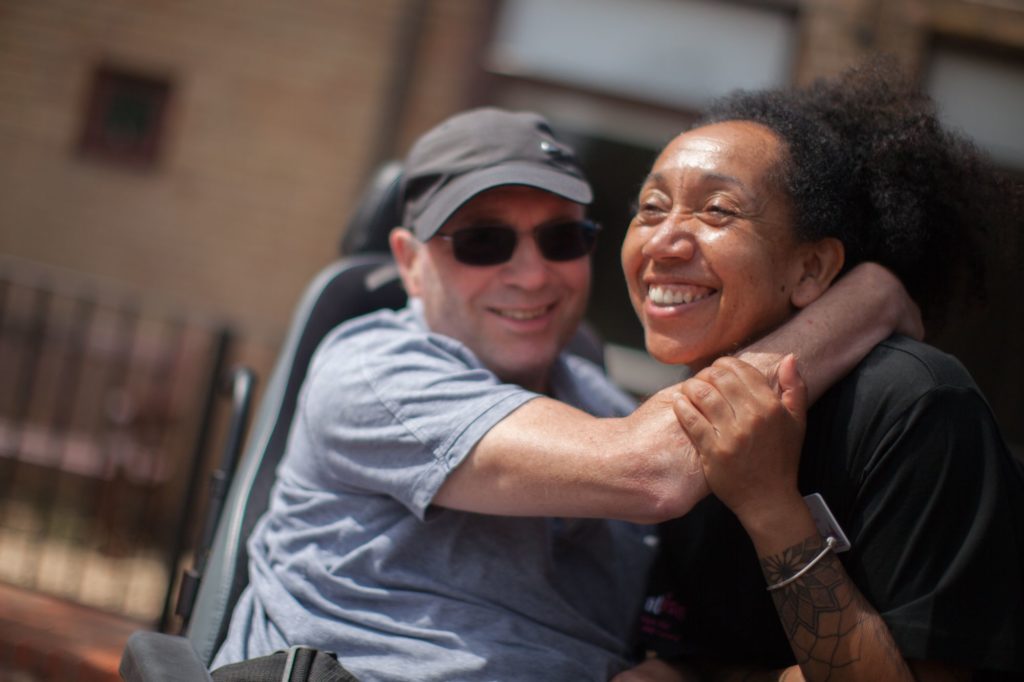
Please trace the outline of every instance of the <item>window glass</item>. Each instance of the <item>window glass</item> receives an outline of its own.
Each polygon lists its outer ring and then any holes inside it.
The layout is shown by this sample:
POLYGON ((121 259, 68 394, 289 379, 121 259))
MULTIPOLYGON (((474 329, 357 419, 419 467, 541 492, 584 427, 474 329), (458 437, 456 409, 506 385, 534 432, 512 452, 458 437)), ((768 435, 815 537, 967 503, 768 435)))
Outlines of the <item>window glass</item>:
POLYGON ((933 53, 926 75, 926 87, 938 104, 940 116, 946 124, 969 135, 999 163, 1018 170, 1024 170, 1024 72, 1021 68, 1021 63, 974 54, 964 50, 939 47, 933 53))
POLYGON ((789 83, 797 30, 792 14, 772 8, 701 0, 558 0, 505 0, 488 64, 497 73, 544 79, 651 102, 687 108, 698 108, 711 98, 737 88, 759 88, 789 83))

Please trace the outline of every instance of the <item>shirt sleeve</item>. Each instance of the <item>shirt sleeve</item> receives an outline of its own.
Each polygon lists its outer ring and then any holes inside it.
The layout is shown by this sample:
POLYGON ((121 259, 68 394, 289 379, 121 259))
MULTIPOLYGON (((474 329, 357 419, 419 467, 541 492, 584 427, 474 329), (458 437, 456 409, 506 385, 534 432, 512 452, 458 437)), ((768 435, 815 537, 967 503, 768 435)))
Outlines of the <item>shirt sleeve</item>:
POLYGON ((520 387, 502 383, 466 348, 450 339, 413 329, 397 328, 339 337, 319 352, 300 398, 299 415, 301 422, 292 433, 293 442, 289 450, 309 455, 290 463, 291 474, 306 478, 310 486, 322 485, 324 477, 335 487, 357 493, 384 494, 395 498, 421 518, 448 474, 461 463, 482 436, 509 413, 537 395, 520 387))

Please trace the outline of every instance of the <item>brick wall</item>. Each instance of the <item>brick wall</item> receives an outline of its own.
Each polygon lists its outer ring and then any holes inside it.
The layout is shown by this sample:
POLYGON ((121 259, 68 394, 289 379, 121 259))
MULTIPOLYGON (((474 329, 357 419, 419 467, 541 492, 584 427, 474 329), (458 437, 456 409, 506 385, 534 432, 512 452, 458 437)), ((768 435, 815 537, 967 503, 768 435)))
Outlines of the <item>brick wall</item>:
MULTIPOLYGON (((248 1, 202 0, 162 3, 121 0, 9 0, 0 9, 0 201, 0 253, 110 277, 203 315, 226 316, 237 322, 243 332, 274 345, 308 276, 332 258, 355 195, 374 156, 405 147, 399 138, 380 137, 381 109, 389 100, 401 23, 415 3, 396 0, 248 1), (153 170, 125 168, 83 157, 76 152, 87 92, 95 67, 101 63, 169 78, 174 86, 163 154, 153 170), (385 148, 373 148, 374 139, 384 139, 385 148)), ((460 105, 465 94, 460 75, 473 44, 470 29, 487 4, 452 0, 428 4, 424 22, 424 64, 414 98, 403 102, 407 139, 460 105)))

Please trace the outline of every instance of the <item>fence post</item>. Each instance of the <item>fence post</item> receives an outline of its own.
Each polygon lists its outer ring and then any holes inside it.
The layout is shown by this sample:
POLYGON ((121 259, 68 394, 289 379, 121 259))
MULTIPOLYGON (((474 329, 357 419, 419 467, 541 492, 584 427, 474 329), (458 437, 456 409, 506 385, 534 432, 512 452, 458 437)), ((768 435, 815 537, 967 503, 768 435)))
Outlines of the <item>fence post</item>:
POLYGON ((190 464, 189 478, 184 498, 176 516, 178 520, 176 537, 168 559, 168 584, 158 627, 159 631, 166 631, 174 612, 173 605, 180 557, 188 543, 188 534, 195 518, 205 454, 208 450, 210 435, 212 429, 218 397, 223 380, 226 360, 233 336, 229 327, 222 327, 217 331, 211 354, 210 370, 208 374, 201 420, 198 428, 190 464))

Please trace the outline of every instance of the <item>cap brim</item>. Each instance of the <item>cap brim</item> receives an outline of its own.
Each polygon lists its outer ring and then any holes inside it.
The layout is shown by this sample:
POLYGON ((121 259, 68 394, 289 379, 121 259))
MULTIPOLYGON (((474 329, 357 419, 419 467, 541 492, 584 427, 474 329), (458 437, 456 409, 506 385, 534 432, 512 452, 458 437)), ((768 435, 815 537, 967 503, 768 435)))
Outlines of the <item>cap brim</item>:
POLYGON ((430 198, 430 204, 415 220, 415 235, 421 241, 429 240, 455 212, 476 195, 493 188, 510 185, 525 185, 543 190, 580 204, 589 204, 594 199, 591 187, 585 180, 554 169, 526 163, 508 163, 480 170, 455 179, 430 198))

